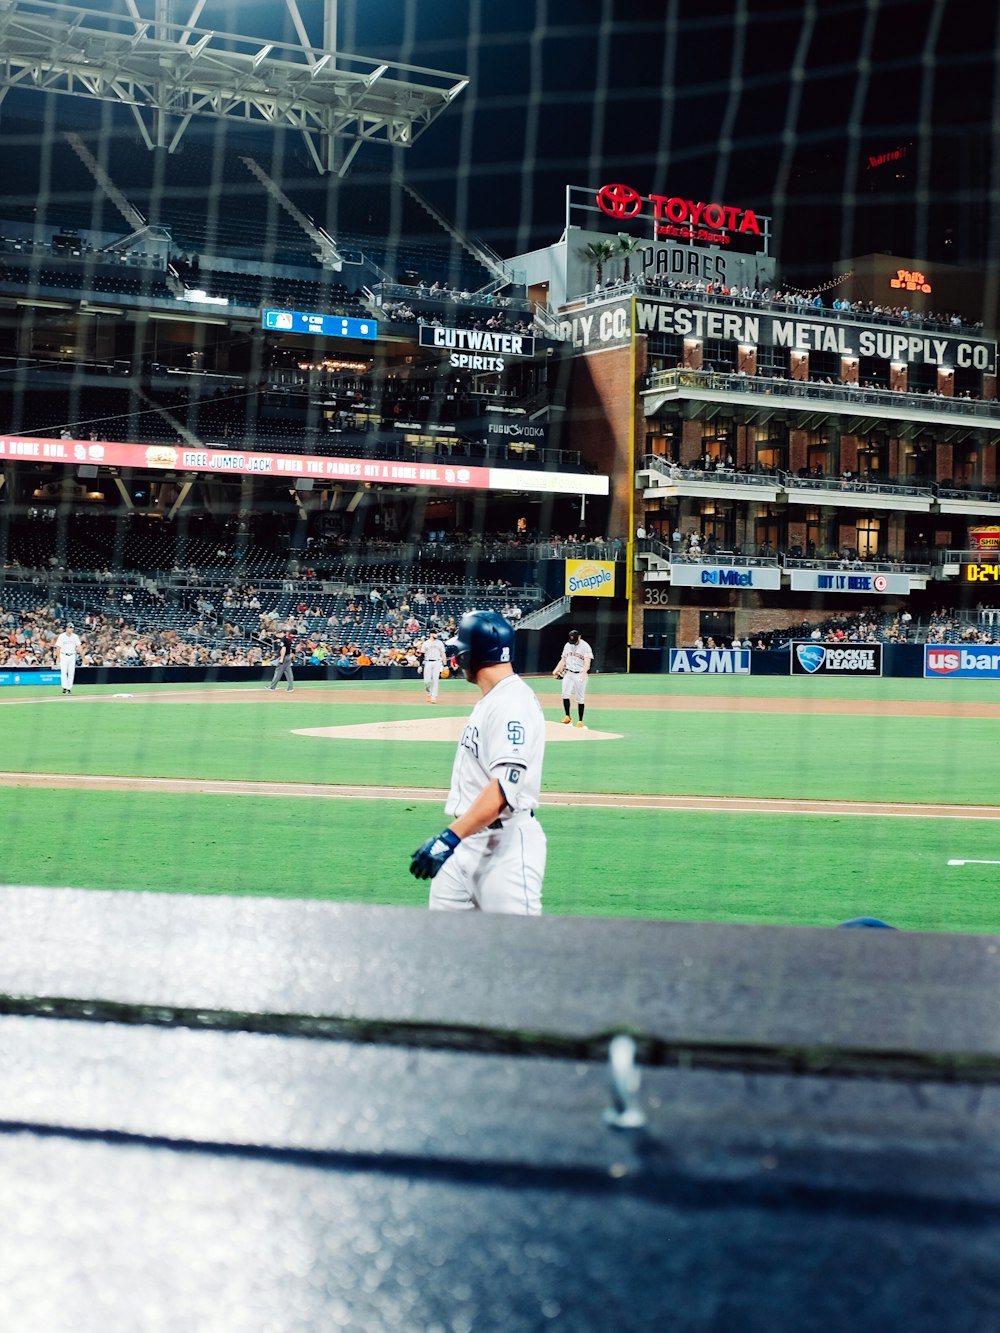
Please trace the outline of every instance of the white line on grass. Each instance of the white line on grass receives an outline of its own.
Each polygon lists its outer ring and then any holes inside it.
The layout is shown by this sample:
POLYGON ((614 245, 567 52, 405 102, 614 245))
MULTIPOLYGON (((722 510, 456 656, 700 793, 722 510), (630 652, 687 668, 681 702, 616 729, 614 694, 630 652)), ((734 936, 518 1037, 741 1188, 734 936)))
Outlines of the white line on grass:
POLYGON ((969 864, 1000 865, 1000 860, 955 859, 951 859, 946 863, 950 866, 964 866, 969 864))

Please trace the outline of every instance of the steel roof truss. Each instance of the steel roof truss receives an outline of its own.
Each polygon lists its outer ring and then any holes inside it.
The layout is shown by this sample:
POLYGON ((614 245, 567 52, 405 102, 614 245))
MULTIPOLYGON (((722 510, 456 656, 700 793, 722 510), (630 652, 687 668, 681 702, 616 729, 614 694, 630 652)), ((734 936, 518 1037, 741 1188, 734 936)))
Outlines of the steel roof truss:
MULTIPOLYGON (((122 12, 116 14, 43 0, 7 0, 0 8, 0 92, 16 85, 129 105, 141 124, 143 111, 157 115, 156 142, 166 145, 166 116, 182 118, 168 142, 175 149, 191 117, 196 115, 269 124, 281 123, 320 136, 407 146, 466 88, 467 78, 442 71, 378 61, 310 46, 294 0, 286 0, 301 46, 195 27, 206 0, 196 0, 185 24, 153 22, 143 17, 135 0, 124 0, 122 12)), ((310 152, 319 170, 331 169, 332 152, 310 152)), ((144 131, 144 141, 151 147, 153 138, 144 131)))

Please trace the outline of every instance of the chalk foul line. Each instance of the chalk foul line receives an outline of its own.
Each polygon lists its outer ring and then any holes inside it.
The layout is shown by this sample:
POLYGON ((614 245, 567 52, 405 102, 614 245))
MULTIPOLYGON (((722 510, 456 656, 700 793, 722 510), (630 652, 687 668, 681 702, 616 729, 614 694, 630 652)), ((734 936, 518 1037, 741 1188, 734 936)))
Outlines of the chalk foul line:
MULTIPOLYGON (((792 814, 833 817, 906 818, 1000 821, 1000 806, 864 802, 671 794, 632 794, 544 792, 541 806, 647 809, 669 811, 733 813, 792 814)), ((447 797, 446 789, 355 785, 76 774, 0 772, 0 787, 175 793, 180 794, 272 796, 294 798, 385 800, 440 803, 447 797)))

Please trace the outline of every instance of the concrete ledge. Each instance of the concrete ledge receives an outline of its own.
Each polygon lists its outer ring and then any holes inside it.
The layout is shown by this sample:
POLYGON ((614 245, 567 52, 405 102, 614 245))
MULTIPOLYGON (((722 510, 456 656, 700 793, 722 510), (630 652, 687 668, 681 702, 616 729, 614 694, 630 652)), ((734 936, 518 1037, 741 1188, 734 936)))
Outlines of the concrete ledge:
POLYGON ((0 963, 0 1011, 84 1018, 121 1022, 148 1022, 438 1046, 576 1055, 603 1048, 608 1033, 625 1030, 638 1036, 641 1057, 660 1064, 682 1055, 709 1065, 863 1072, 879 1062, 885 1071, 995 1078, 1000 1072, 1000 939, 990 936, 670 923, 549 917, 534 920, 313 902, 9 887, 0 890, 5 946, 0 963))

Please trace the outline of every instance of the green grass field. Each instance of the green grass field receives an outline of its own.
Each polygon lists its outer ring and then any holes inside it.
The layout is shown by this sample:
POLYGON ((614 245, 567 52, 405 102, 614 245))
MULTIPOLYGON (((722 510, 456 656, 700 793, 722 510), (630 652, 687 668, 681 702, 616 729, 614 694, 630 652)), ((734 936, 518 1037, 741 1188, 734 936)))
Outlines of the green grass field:
MULTIPOLYGON (((0 881, 168 892, 231 893, 424 906, 427 890, 407 874, 408 852, 444 822, 441 805, 420 789, 447 787, 454 747, 451 742, 333 740, 295 735, 292 729, 468 713, 477 695, 462 682, 448 687, 438 710, 427 710, 417 683, 391 685, 392 704, 358 703, 359 686, 338 684, 334 704, 311 696, 309 685, 278 699, 247 687, 245 702, 149 704, 139 696, 169 687, 81 687, 73 700, 20 701, 14 689, 1 695, 0 769, 16 772, 384 785, 413 789, 413 799, 377 801, 0 787, 3 829, 0 881)), ((587 723, 622 739, 549 745, 544 786, 551 792, 773 797, 960 805, 995 804, 1000 719, 920 715, 920 703, 1000 702, 1000 687, 984 682, 605 677, 592 682, 587 723), (843 698, 910 702, 915 716, 835 716, 816 711, 820 700, 843 698), (802 699, 795 713, 770 714, 731 707, 738 698, 802 699), (732 711, 666 710, 666 697, 718 702, 732 711), (602 705, 602 695, 649 699, 649 707, 627 709, 602 705)), ((727 813, 630 809, 611 800, 606 808, 551 806, 542 811, 550 846, 544 904, 549 913, 813 925, 873 914, 908 929, 1000 932, 997 865, 948 866, 948 860, 1000 861, 1000 820, 727 813)), ((535 682, 551 719, 562 713, 551 681, 535 682)))

